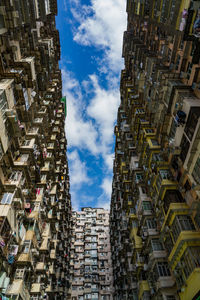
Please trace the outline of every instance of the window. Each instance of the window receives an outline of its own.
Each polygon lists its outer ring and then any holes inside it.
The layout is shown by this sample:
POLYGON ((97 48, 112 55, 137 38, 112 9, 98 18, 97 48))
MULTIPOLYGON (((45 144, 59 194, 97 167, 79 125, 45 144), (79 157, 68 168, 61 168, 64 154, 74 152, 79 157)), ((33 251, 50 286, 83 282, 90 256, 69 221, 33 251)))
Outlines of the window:
POLYGON ((152 129, 145 129, 146 133, 154 133, 154 130, 152 129))
POLYGON ((0 159, 1 159, 4 153, 1 142, 0 143, 0 159))
POLYGON ((153 251, 160 251, 164 250, 162 243, 160 242, 158 238, 156 239, 152 239, 151 242, 152 247, 153 251))
POLYGON ((168 264, 167 262, 159 262, 156 264, 157 270, 157 274, 158 272, 159 277, 171 276, 169 269, 168 264))
POLYGON ((5 204, 3 205, 7 204, 11 204, 12 202, 12 201, 14 194, 12 193, 5 193, 4 192, 3 197, 1 201, 1 204, 5 204))
MULTIPOLYGON (((144 291, 142 295, 142 300, 149 300, 150 299, 150 295, 148 291, 144 291)), ((137 300, 137 297, 136 298, 137 300)))
POLYGON ((177 55, 176 64, 176 70, 180 69, 179 68, 179 64, 181 59, 181 56, 179 55, 177 55))
POLYGON ((138 173, 136 173, 136 180, 137 184, 140 180, 144 179, 143 178, 142 174, 138 173))
POLYGON ((153 146, 158 146, 159 145, 157 140, 153 139, 151 139, 151 142, 153 146))
POLYGON ((185 160, 190 146, 190 144, 188 140, 184 134, 183 137, 181 141, 180 148, 181 146, 181 150, 180 157, 183 163, 184 163, 185 160))
POLYGON ((135 214, 135 208, 130 208, 129 212, 131 213, 129 214, 135 214))
POLYGON ((169 181, 170 177, 170 172, 167 170, 161 170, 159 171, 161 178, 166 180, 167 178, 169 181))
POLYGON ((47 175, 42 175, 41 177, 41 181, 46 181, 47 175))
POLYGON ((138 226, 138 221, 137 220, 133 220, 132 223, 132 228, 137 228, 138 226))
POLYGON ((194 230, 196 230, 195 229, 194 225, 190 216, 186 215, 179 215, 177 216, 176 216, 174 221, 172 225, 172 233, 175 240, 177 240, 179 235, 181 231, 194 230))
POLYGON ((152 219, 147 219, 146 221, 146 225, 148 229, 155 229, 157 227, 157 223, 156 223, 155 219, 151 218, 152 219))
POLYGON ((200 156, 197 160, 193 170, 192 175, 195 181, 198 183, 200 182, 200 156))
POLYGON ((136 114, 143 114, 145 112, 144 109, 136 109, 136 114))
POLYGON ((31 140, 26 140, 24 141, 22 146, 29 146, 31 142, 31 140))
POLYGON ((171 128, 170 131, 170 139, 172 139, 172 142, 175 136, 177 127, 177 123, 173 117, 171 128))
POLYGON ((198 122, 198 120, 200 116, 200 108, 198 107, 192 107, 189 114, 185 128, 185 132, 190 141, 192 141, 193 136, 196 128, 196 126, 198 122))
POLYGON ((192 273, 195 268, 199 268, 200 266, 200 247, 196 246, 198 247, 188 247, 185 252, 183 257, 182 258, 181 263, 183 267, 183 268, 186 278, 188 278, 191 273, 192 273))
POLYGON ((29 253, 31 244, 31 241, 29 240, 25 240, 23 244, 24 249, 23 252, 23 253, 27 253, 25 254, 29 253))
POLYGON ((25 105, 27 112, 29 108, 30 107, 29 102, 27 90, 26 88, 23 88, 23 92, 25 101, 25 105))
POLYGON ((184 203, 185 202, 181 194, 178 190, 167 190, 164 197, 164 202, 163 200, 164 206, 165 214, 167 214, 167 212, 171 203, 182 203, 180 202, 184 203))
POLYGON ((143 210, 151 210, 152 208, 151 202, 149 201, 144 201, 142 202, 143 210))
POLYGON ((0 29, 1 29, 5 28, 5 24, 3 15, 1 13, 0 16, 0 29))
POLYGON ((17 269, 15 273, 15 279, 23 279, 25 270, 24 268, 17 268, 17 269))
POLYGON ((194 219, 196 224, 197 224, 197 225, 200 230, 200 215, 198 214, 196 214, 194 219))
POLYGON ((2 114, 2 117, 5 122, 6 118, 6 113, 5 115, 6 109, 8 109, 8 107, 5 91, 1 90, 0 90, 0 110, 2 114))
POLYGON ((154 153, 152 156, 152 161, 156 162, 160 161, 158 162, 163 161, 163 159, 161 155, 157 153, 154 153))

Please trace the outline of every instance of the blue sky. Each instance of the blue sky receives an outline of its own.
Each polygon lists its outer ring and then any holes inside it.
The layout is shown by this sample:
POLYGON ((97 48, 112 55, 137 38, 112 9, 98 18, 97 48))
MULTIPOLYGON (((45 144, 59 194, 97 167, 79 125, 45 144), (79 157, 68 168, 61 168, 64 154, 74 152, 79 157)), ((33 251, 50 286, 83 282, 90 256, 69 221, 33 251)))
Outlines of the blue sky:
POLYGON ((126 0, 58 0, 58 15, 56 19, 57 27, 60 33, 61 49, 61 59, 60 66, 62 70, 63 88, 63 93, 67 98, 67 106, 68 112, 65 129, 68 142, 68 154, 72 202, 73 209, 77 210, 84 206, 101 207, 109 208, 112 183, 112 171, 114 155, 114 137, 113 133, 117 115, 117 110, 120 102, 119 89, 120 72, 123 67, 123 59, 121 58, 122 46, 123 32, 126 28, 126 0))

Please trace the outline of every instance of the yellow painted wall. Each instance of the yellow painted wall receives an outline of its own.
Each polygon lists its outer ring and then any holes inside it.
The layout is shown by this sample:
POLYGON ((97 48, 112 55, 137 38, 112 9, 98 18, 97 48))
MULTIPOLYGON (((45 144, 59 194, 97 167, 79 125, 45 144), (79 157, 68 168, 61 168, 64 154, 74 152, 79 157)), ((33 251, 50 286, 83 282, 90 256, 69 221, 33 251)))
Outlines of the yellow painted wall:
POLYGON ((181 300, 192 300, 192 299, 200 290, 200 268, 196 268, 193 272, 189 277, 187 281, 186 280, 187 286, 188 287, 184 287, 184 291, 182 291, 179 295, 181 300))

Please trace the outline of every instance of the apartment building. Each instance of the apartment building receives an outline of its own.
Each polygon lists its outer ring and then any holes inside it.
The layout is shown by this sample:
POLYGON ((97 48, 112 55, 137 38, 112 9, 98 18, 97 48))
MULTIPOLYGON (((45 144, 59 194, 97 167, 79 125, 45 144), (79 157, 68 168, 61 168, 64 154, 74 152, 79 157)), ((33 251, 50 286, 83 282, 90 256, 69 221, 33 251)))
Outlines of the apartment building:
POLYGON ((114 300, 135 299, 191 300, 199 299, 200 291, 200 139, 200 2, 187 0, 172 1, 138 0, 127 0, 127 11, 128 19, 127 30, 124 34, 123 45, 123 53, 125 68, 121 73, 121 81, 120 85, 121 101, 118 111, 118 117, 115 132, 116 137, 110 218, 110 233, 114 280, 114 300))
POLYGON ((69 289, 69 261, 71 226, 71 202, 69 190, 68 162, 66 156, 66 141, 64 127, 66 113, 65 106, 66 99, 62 97, 62 80, 58 62, 60 58, 60 48, 59 35, 55 25, 55 16, 57 12, 57 0, 0 0, 0 7, 0 253, 0 298, 9 300, 64 299, 70 298, 69 289))
POLYGON ((87 299, 96 300, 113 300, 113 281, 110 246, 109 227, 109 211, 101 208, 95 208, 85 207, 79 212, 72 212, 73 226, 71 244, 70 263, 71 285, 71 300, 83 300, 87 299))

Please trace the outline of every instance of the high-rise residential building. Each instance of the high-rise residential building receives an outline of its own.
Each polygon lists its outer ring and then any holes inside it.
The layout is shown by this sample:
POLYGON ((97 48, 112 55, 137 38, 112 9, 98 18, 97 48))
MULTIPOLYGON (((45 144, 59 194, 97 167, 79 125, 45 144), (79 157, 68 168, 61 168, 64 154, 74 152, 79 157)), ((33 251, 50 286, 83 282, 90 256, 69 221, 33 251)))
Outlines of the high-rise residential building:
POLYGON ((71 283, 71 300, 83 300, 87 299, 94 300, 112 300, 113 288, 113 277, 111 259, 109 228, 109 211, 101 208, 95 208, 85 207, 79 212, 72 212, 73 226, 71 245, 70 265, 71 283))
POLYGON ((124 34, 123 45, 123 53, 125 68, 121 73, 121 82, 120 86, 121 98, 115 130, 116 141, 110 217, 110 233, 114 280, 114 299, 119 300, 131 299, 196 300, 200 297, 200 143, 200 1, 180 0, 164 1, 148 0, 127 0, 127 9, 128 19, 127 30, 124 34))
POLYGON ((68 162, 66 156, 66 142, 64 126, 66 111, 65 100, 62 96, 62 87, 61 72, 58 65, 60 57, 60 46, 59 35, 55 25, 55 16, 57 12, 57 0, 0 0, 0 7, 0 254, 0 299, 14 300, 59 299, 70 299, 69 288, 69 261, 71 226, 71 203, 69 189, 68 162))

